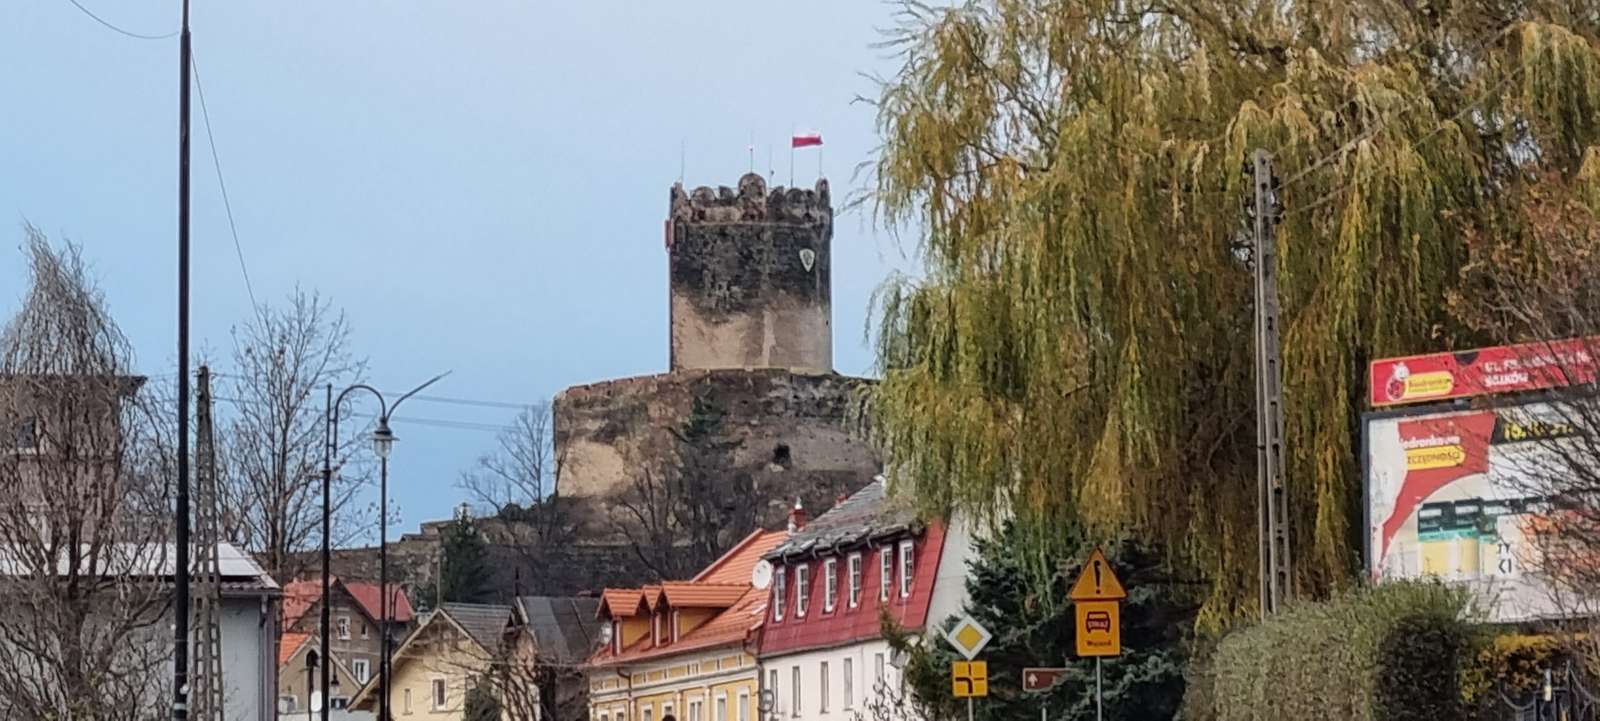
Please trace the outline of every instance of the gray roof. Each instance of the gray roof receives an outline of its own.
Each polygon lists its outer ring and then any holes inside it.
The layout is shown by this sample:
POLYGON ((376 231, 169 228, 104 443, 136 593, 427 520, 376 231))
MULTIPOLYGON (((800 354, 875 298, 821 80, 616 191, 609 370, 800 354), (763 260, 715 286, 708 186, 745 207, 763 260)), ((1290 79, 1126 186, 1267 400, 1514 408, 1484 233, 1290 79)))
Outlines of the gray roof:
POLYGON ((529 631, 533 634, 537 651, 541 656, 555 661, 574 662, 585 660, 594 649, 599 625, 597 614, 599 599, 591 597, 522 596, 517 598, 516 602, 529 631))
POLYGON ((915 509, 901 499, 888 497, 883 481, 875 480, 859 491, 837 504, 830 510, 808 523, 764 557, 770 560, 807 552, 847 548, 873 540, 917 531, 920 527, 915 509))
POLYGON ((499 650, 501 642, 512 616, 512 610, 509 606, 497 605, 454 603, 445 603, 440 606, 439 611, 447 615, 467 632, 470 637, 486 650, 493 653, 499 650))

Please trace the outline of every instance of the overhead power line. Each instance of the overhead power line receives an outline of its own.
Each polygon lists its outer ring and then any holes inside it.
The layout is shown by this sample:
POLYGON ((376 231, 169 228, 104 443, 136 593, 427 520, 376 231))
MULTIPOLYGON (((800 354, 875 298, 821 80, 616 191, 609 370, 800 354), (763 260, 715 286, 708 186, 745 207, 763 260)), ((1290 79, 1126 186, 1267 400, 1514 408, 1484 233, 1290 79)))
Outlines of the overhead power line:
POLYGON ((102 18, 84 6, 77 0, 67 0, 81 12, 105 27, 128 37, 143 40, 162 40, 178 36, 178 30, 162 35, 150 35, 132 32, 122 28, 102 18))
POLYGON ((244 256, 235 220, 231 208, 231 203, 215 142, 197 62, 191 51, 191 65, 196 89, 216 174, 238 262, 253 312, 260 314, 261 308, 256 298, 244 256))
MULTIPOLYGON (((399 423, 427 426, 450 429, 486 432, 497 434, 517 430, 514 426, 449 419, 409 416, 392 416, 390 420, 399 423)), ((264 401, 218 396, 213 396, 213 400, 240 405, 265 405, 264 401)), ((362 412, 341 413, 342 417, 373 419, 377 418, 377 414, 362 412)))

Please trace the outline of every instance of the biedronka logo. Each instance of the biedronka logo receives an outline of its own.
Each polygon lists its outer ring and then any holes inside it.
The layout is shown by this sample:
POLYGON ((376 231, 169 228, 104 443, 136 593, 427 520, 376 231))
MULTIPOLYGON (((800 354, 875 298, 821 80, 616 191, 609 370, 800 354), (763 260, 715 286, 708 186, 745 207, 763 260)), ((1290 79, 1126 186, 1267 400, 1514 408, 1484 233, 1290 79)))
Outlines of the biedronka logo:
POLYGON ((1459 436, 1429 436, 1405 440, 1401 444, 1405 451, 1407 461, 1406 466, 1408 471, 1453 467, 1461 465, 1467 458, 1459 436))
POLYGON ((1394 367, 1384 389, 1385 396, 1391 401, 1395 401, 1446 396, 1454 389, 1454 375, 1447 371, 1436 371, 1413 374, 1405 363, 1397 363, 1394 367))

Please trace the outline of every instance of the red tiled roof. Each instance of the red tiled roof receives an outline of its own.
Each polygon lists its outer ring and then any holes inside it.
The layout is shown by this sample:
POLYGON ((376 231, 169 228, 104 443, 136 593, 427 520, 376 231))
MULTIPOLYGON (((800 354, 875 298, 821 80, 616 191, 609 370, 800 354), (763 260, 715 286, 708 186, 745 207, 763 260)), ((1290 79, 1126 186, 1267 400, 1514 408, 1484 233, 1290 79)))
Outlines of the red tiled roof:
POLYGON ((277 665, 281 667, 291 659, 311 636, 311 634, 301 633, 285 633, 279 638, 278 659, 277 665))
MULTIPOLYGON (((881 615, 886 614, 900 626, 914 631, 925 628, 946 538, 946 528, 939 522, 929 523, 920 534, 903 523, 898 532, 879 547, 855 545, 836 552, 816 548, 817 558, 805 553, 787 562, 777 561, 788 580, 785 599, 769 599, 769 603, 785 603, 783 620, 773 620, 769 612, 761 629, 760 652, 761 657, 836 646, 881 637, 881 615), (912 538, 914 571, 909 596, 900 597, 898 586, 901 570, 898 554, 898 540, 912 538), (795 566, 809 564, 809 608, 805 618, 795 615, 795 566), (849 606, 849 558, 852 553, 861 553, 862 578, 860 602, 854 609, 849 606), (835 558, 837 604, 832 612, 825 611, 825 565, 828 558, 835 558), (880 601, 880 554, 890 554, 891 582, 887 601, 880 601)), ((871 524, 881 516, 892 516, 899 511, 873 498, 870 507, 858 503, 852 511, 849 501, 834 508, 864 516, 847 521, 871 524)), ((832 511, 818 519, 816 523, 829 522, 832 511)))
MULTIPOLYGON (((282 608, 285 629, 291 627, 314 606, 320 597, 321 579, 297 579, 284 586, 282 608)), ((375 622, 380 616, 381 592, 377 583, 357 582, 346 582, 334 576, 329 582, 334 589, 342 588, 353 598, 363 613, 375 622)), ((403 588, 398 584, 389 584, 393 595, 393 621, 399 623, 409 623, 416 614, 403 588)))
POLYGON ((282 600, 283 628, 290 628, 313 606, 320 595, 320 580, 294 580, 284 586, 282 600))
MULTIPOLYGON (((380 617, 380 603, 383 595, 379 585, 375 583, 357 582, 351 583, 341 582, 341 584, 362 608, 369 617, 375 620, 380 617)), ((398 584, 391 583, 389 587, 391 595, 390 609, 393 622, 408 623, 414 618, 414 610, 403 588, 398 584)))
MULTIPOLYGON (((759 628, 765 617, 768 592, 750 586, 751 568, 768 552, 788 536, 786 531, 757 531, 744 539, 725 555, 688 582, 670 582, 636 591, 607 590, 601 608, 603 618, 614 594, 623 601, 622 594, 648 594, 652 592, 670 606, 679 606, 681 598, 690 607, 726 609, 707 622, 667 644, 655 645, 649 635, 618 653, 611 648, 603 648, 590 658, 590 665, 607 666, 661 657, 723 645, 741 644, 748 640, 751 632, 759 628)), ((630 614, 614 614, 621 617, 630 614)))

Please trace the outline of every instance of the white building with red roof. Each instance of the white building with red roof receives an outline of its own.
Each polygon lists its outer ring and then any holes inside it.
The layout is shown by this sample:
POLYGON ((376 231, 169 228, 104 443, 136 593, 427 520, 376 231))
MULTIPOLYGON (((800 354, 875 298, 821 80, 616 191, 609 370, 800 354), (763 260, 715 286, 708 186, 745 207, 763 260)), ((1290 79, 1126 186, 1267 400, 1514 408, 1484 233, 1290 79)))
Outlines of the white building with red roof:
POLYGON ((758 649, 765 690, 771 692, 771 718, 810 721, 843 721, 876 715, 869 710, 876 700, 899 707, 901 682, 889 644, 882 635, 884 616, 904 629, 917 634, 959 612, 964 601, 967 563, 974 553, 969 532, 962 525, 920 520, 908 500, 891 497, 880 479, 847 498, 763 555, 774 569, 758 649))

